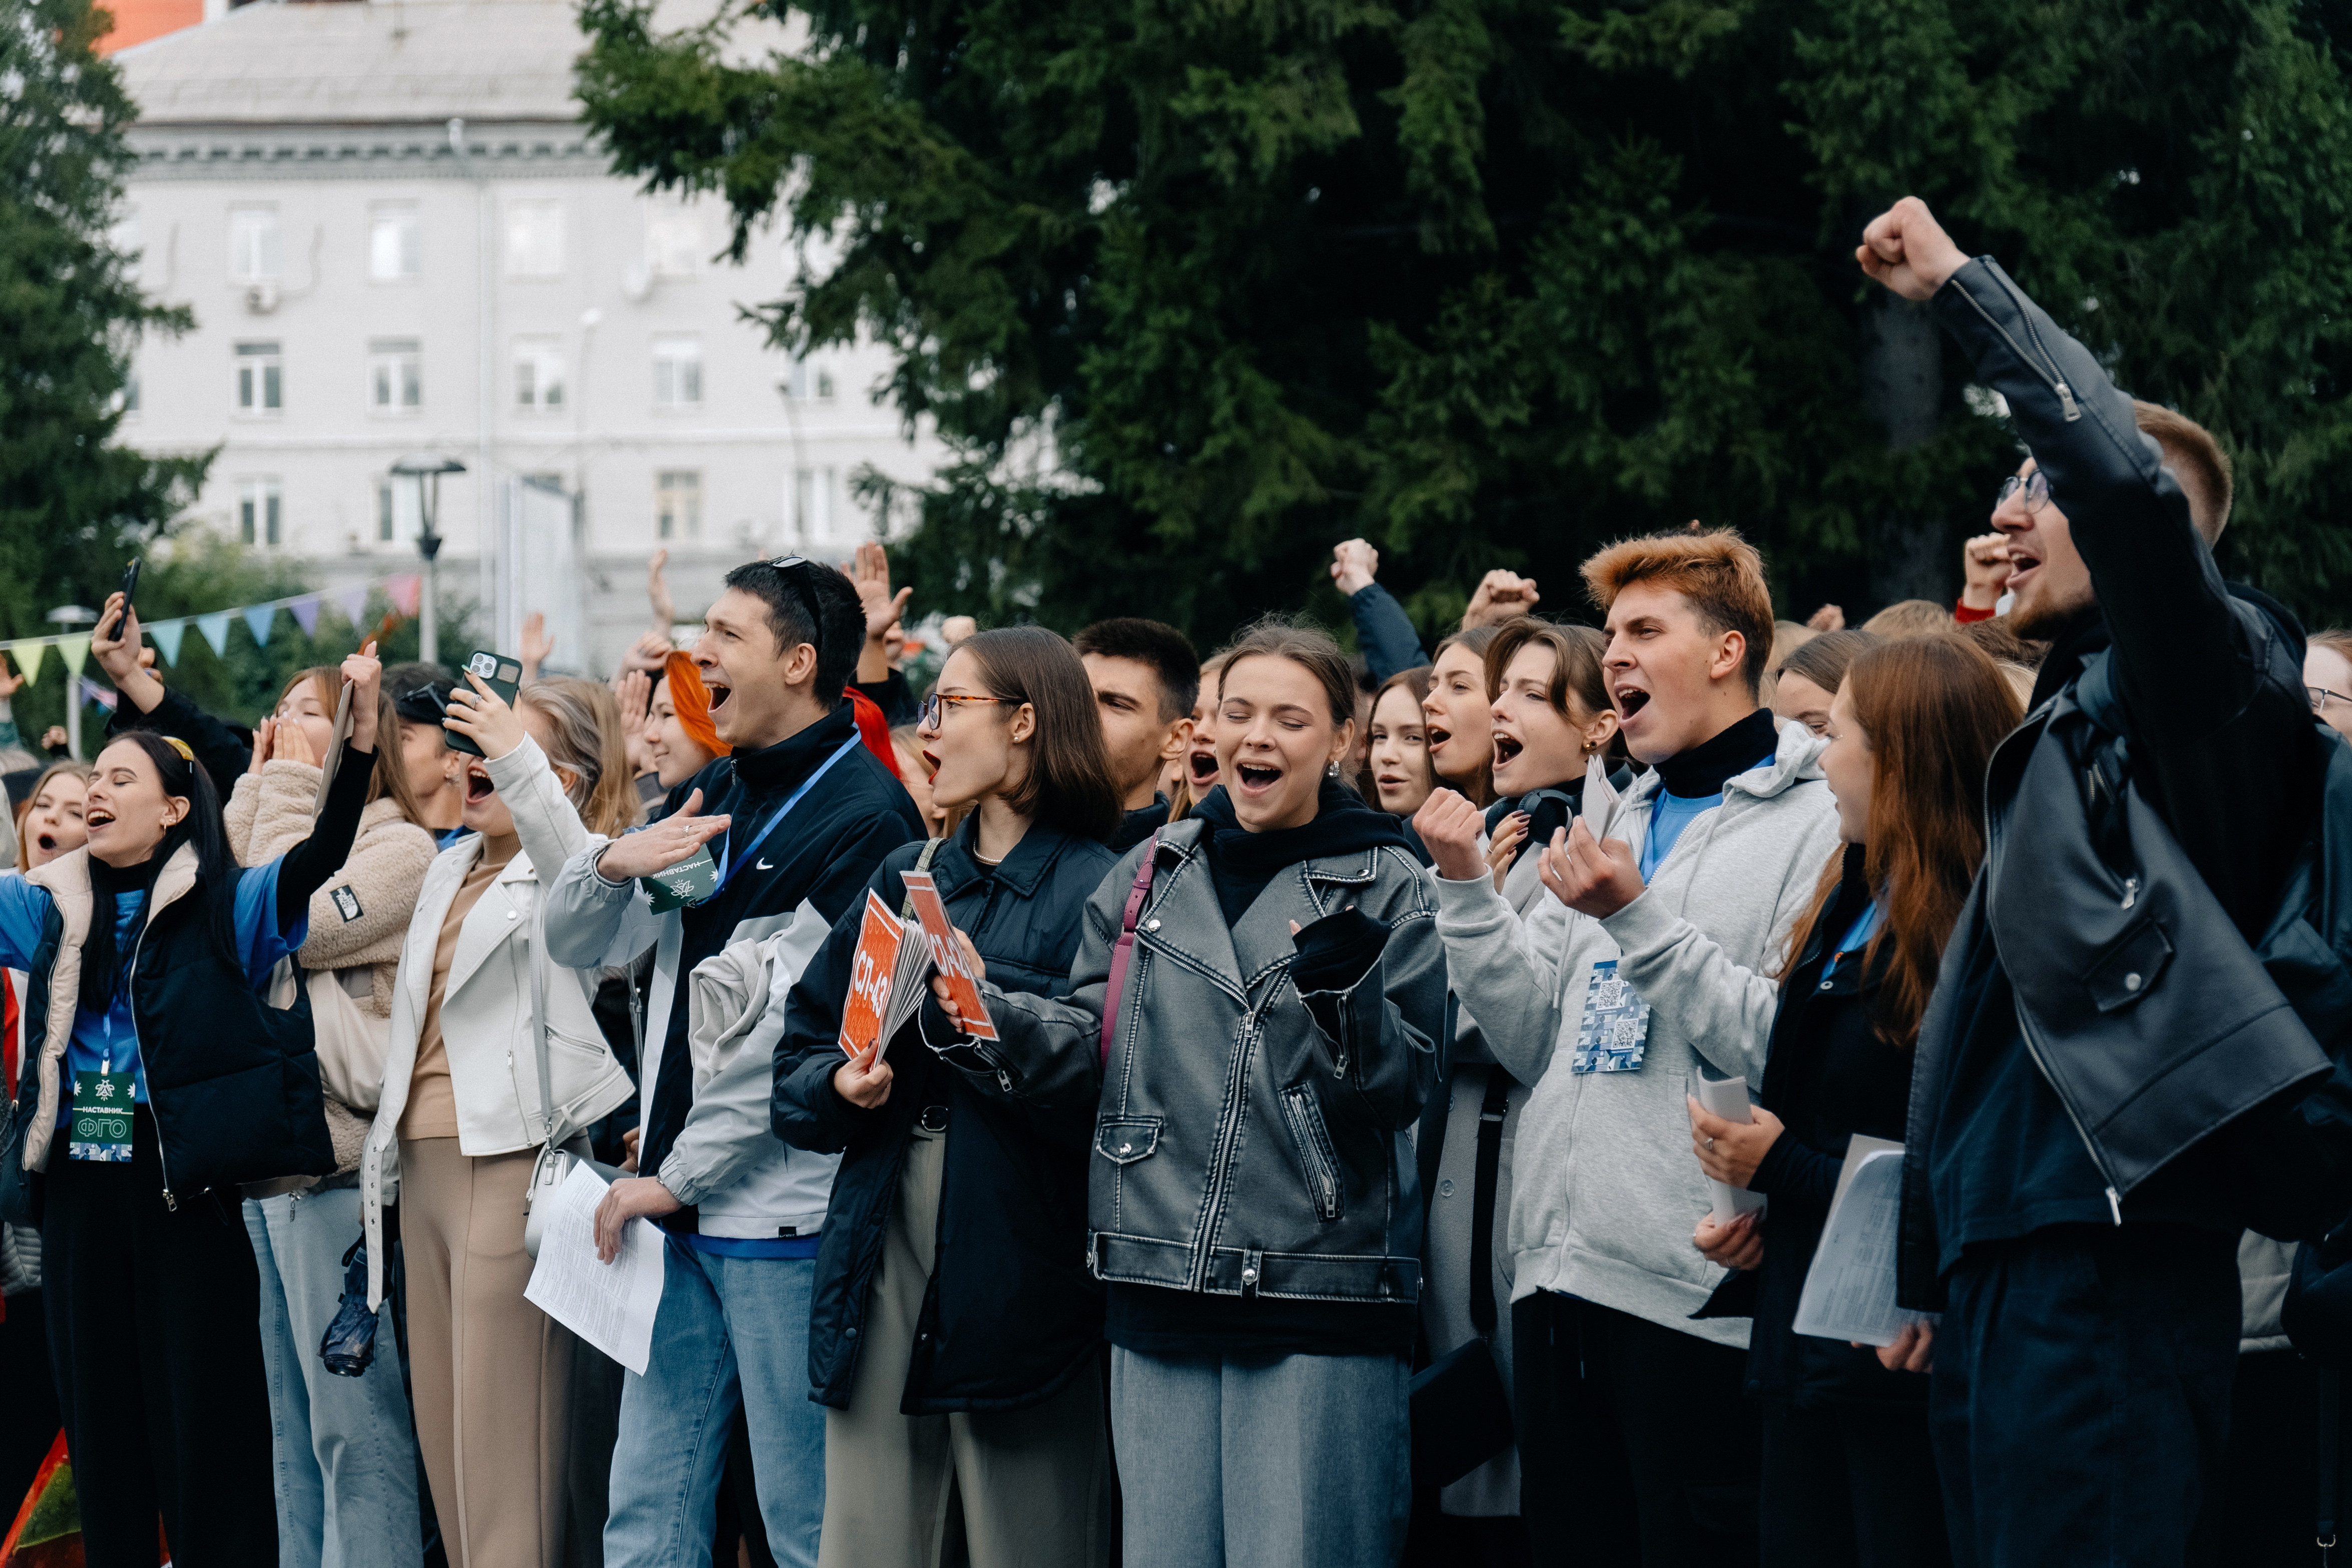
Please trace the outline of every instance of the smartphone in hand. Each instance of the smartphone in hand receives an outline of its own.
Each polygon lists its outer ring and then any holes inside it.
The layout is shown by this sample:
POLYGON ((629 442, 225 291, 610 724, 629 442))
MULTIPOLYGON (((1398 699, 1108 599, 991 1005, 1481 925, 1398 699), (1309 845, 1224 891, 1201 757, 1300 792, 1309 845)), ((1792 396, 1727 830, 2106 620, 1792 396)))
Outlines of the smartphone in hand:
POLYGON ((122 574, 120 590, 123 598, 123 610, 109 634, 110 638, 119 639, 131 614, 136 588, 142 567, 142 560, 134 557, 127 565, 122 574))
MULTIPOLYGON (((515 658, 478 650, 469 654, 463 667, 464 671, 477 676, 505 702, 510 705, 515 701, 522 667, 515 658)), ((484 755, 476 742, 455 730, 445 728, 445 740, 452 750, 478 756, 484 755)), ((461 679, 460 689, 470 689, 461 679)))

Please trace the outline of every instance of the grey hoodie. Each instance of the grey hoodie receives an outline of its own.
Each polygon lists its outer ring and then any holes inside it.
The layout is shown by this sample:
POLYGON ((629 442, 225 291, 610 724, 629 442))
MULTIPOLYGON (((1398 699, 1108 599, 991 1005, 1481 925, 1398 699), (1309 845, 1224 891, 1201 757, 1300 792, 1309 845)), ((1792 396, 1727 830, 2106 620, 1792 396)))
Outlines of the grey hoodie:
MULTIPOLYGON (((1747 1320, 1692 1320, 1725 1273, 1696 1251, 1691 1234, 1710 1203, 1705 1177, 1691 1152, 1685 1087, 1699 1061, 1759 1087, 1771 1016, 1750 983, 1776 963, 1838 845, 1835 810, 1816 761, 1825 743, 1794 722, 1782 722, 1773 759, 1726 782, 1723 805, 1687 826, 1643 895, 1605 921, 1574 913, 1549 896, 1533 903, 1523 924, 1486 876, 1461 882, 1438 879, 1439 925, 1454 987, 1500 1062, 1534 1089, 1515 1131, 1508 1246, 1515 1300, 1542 1289, 1577 1296, 1717 1343, 1745 1347, 1747 1320), (1643 997, 1675 994, 1672 1009, 1653 1013, 1639 1070, 1576 1074, 1569 1069, 1595 963, 1610 961, 1643 997), (1677 1020, 1706 1019, 1688 1033, 1677 1020)), ((1654 771, 1637 782, 1596 830, 1642 848, 1659 782, 1654 771)))

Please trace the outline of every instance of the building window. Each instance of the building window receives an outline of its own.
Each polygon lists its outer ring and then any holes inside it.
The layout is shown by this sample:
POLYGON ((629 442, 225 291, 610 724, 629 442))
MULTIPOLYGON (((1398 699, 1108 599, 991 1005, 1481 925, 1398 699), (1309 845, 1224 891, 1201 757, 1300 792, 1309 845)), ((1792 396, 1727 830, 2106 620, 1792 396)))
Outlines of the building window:
POLYGON ((562 274, 564 260, 563 209, 560 201, 518 200, 507 204, 507 273, 513 278, 553 278, 562 274))
POLYGON ((282 361, 279 344, 276 342, 239 343, 236 345, 236 402, 238 412, 250 415, 275 414, 282 410, 282 361))
POLYGON ((828 468, 798 468, 793 477, 793 518, 796 537, 804 540, 829 539, 833 531, 833 511, 834 469, 828 468))
POLYGON ((702 503, 701 473, 690 470, 663 470, 656 474, 656 519, 658 537, 665 539, 698 537, 700 530, 702 503))
POLYGON ((656 338, 654 346, 654 364, 655 405, 661 407, 693 407, 702 402, 702 367, 699 342, 695 338, 656 338))
POLYGON ((372 411, 382 414, 395 414, 416 410, 421 405, 421 351, 416 339, 387 339, 370 342, 368 367, 369 405, 372 411))
POLYGON ((278 546, 282 543, 280 482, 275 478, 240 479, 237 493, 239 536, 242 543, 278 546))
POLYGON ((229 226, 231 279, 239 282, 278 279, 281 275, 281 249, 278 212, 274 206, 242 206, 231 208, 229 226))
POLYGON ((369 254, 369 275, 376 281, 396 281, 417 277, 421 264, 421 229, 418 213, 414 206, 381 206, 372 211, 369 254))
POLYGON ((699 220, 690 212, 668 212, 650 215, 647 222, 646 260, 649 271, 656 277, 691 277, 698 271, 703 259, 703 240, 699 220))
POLYGON ((418 481, 415 478, 386 475, 377 479, 376 535, 379 542, 389 542, 414 540, 421 531, 421 503, 418 481))
POLYGON ((829 370, 813 366, 803 360, 796 359, 792 362, 787 385, 787 395, 794 401, 832 401, 835 395, 834 377, 829 370))
POLYGON ((519 410, 540 413, 561 412, 565 403, 565 364, 559 344, 554 339, 520 339, 514 344, 515 404, 519 410))

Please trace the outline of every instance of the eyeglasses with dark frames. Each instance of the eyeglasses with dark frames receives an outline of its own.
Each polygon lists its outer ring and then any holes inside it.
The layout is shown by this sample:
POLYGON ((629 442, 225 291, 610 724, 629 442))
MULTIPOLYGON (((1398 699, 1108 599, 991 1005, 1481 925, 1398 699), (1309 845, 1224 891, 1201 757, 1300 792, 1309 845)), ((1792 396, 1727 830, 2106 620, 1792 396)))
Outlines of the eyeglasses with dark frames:
POLYGON ((2314 712, 2325 714, 2328 702, 2333 701, 2352 704, 2352 697, 2323 687, 2305 687, 2306 694, 2314 712))
POLYGON ((2029 515, 2037 511, 2050 500, 2050 490, 2046 476, 2038 469, 2032 475, 2023 477, 2012 475, 2004 479, 1997 491, 1995 505, 1997 509, 2022 490, 2024 507, 2029 515))
POLYGON ((998 696, 948 694, 933 692, 924 698, 919 709, 919 725, 922 728, 935 731, 939 728, 945 706, 950 704, 983 703, 1019 705, 1020 700, 998 696))

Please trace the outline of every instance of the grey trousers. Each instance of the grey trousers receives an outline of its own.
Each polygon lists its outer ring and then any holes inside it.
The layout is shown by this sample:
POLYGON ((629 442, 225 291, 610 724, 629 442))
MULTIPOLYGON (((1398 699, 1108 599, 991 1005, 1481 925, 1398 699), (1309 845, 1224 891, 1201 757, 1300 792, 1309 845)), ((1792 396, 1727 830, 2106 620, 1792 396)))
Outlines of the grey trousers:
POLYGON ((1394 1563, 1403 1543, 1411 1500, 1406 1362, 1396 1356, 1292 1354, 1276 1360, 1167 1359, 1114 1347, 1111 1372, 1112 1418, 1122 1491, 1124 1568, 1371 1568, 1394 1563))
POLYGON ((1109 1561, 1110 1461, 1097 1363, 1090 1365, 1045 1402, 1024 1409, 909 1416, 900 1410, 918 1321, 932 1268, 947 1134, 914 1130, 886 1232, 882 1266, 873 1286, 849 1408, 825 1411, 825 1493, 818 1568, 936 1568, 953 1562, 975 1568, 1100 1568, 1109 1561))

